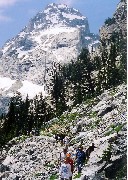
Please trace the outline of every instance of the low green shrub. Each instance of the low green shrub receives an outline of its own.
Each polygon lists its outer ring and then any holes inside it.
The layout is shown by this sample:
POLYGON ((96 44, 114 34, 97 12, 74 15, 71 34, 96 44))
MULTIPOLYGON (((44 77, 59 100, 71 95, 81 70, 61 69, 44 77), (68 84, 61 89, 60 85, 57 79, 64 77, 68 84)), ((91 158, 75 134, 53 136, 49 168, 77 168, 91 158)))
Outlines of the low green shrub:
POLYGON ((50 176, 50 180, 54 180, 59 178, 60 177, 56 174, 50 176))
POLYGON ((111 158, 112 152, 112 148, 110 144, 109 146, 105 151, 104 149, 103 154, 101 158, 103 161, 109 162, 111 158))
POLYGON ((97 117, 97 113, 93 111, 89 114, 90 119, 91 118, 93 118, 97 117))
POLYGON ((22 135, 16 138, 16 142, 22 142, 30 136, 22 135))
POLYGON ((81 177, 81 174, 79 173, 76 175, 75 175, 73 179, 76 179, 81 177))
POLYGON ((112 133, 115 131, 111 130, 107 132, 106 131, 105 136, 109 136, 110 134, 114 134, 112 133))
POLYGON ((110 18, 108 17, 105 21, 106 26, 107 25, 111 25, 115 23, 115 18, 110 18))
POLYGON ((46 167, 49 167, 54 168, 56 166, 53 164, 45 164, 46 167))

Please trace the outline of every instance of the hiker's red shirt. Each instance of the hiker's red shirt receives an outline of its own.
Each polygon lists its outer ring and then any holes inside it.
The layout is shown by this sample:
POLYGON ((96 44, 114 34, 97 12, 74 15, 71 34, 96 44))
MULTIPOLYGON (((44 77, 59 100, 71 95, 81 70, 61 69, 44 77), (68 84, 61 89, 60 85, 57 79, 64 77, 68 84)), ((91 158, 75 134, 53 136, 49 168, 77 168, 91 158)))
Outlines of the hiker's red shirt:
POLYGON ((73 173, 74 168, 73 161, 72 159, 69 159, 67 160, 68 162, 71 166, 71 172, 73 173))

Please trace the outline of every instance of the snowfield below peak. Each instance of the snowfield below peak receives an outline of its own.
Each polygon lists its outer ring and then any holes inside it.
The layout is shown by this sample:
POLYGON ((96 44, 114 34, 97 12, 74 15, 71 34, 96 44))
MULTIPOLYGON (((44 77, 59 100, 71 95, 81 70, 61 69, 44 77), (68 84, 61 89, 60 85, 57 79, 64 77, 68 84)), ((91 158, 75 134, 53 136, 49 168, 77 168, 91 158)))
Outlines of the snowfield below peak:
POLYGON ((34 98, 37 94, 42 93, 43 96, 47 95, 46 94, 44 90, 44 86, 41 86, 34 84, 33 83, 26 80, 24 81, 12 80, 9 78, 4 77, 0 77, 0 95, 4 95, 5 97, 5 95, 11 97, 13 97, 15 93, 20 93, 22 95, 23 99, 25 99, 27 95, 30 99, 34 98))

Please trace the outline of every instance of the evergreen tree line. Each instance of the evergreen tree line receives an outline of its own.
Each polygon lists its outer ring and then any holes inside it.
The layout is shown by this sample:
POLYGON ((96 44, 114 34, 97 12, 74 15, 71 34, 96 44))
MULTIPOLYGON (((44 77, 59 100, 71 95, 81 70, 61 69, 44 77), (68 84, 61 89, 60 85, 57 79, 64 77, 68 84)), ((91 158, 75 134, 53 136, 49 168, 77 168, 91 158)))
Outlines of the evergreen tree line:
POLYGON ((70 107, 67 102, 73 105, 79 104, 86 100, 90 98, 95 97, 100 94, 105 90, 116 86, 122 83, 127 81, 127 63, 126 56, 127 58, 126 51, 126 39, 123 38, 123 34, 121 30, 117 32, 112 33, 110 38, 106 40, 106 39, 101 40, 101 42, 99 54, 92 57, 91 56, 93 52, 92 51, 91 55, 87 49, 82 49, 81 53, 78 57, 77 60, 63 66, 60 66, 60 64, 56 64, 54 67, 53 77, 51 81, 52 88, 51 92, 52 99, 55 109, 56 115, 60 115, 64 110, 69 110, 70 107))
POLYGON ((48 120, 53 118, 53 111, 50 105, 47 103, 45 98, 43 98, 42 94, 41 94, 37 96, 32 100, 28 98, 28 95, 25 100, 22 100, 22 96, 21 98, 20 94, 16 94, 15 96, 11 98, 10 103, 9 109, 7 115, 2 115, 0 119, 1 119, 0 138, 0 145, 3 145, 13 138, 22 135, 30 135, 30 131, 31 133, 32 131, 38 135, 41 128, 45 128, 45 125, 48 120))
POLYGON ((121 30, 119 33, 113 33, 110 39, 101 41, 100 52, 97 56, 92 57, 88 50, 87 49, 83 49, 75 62, 73 60, 68 64, 62 66, 59 64, 54 64, 53 71, 53 75, 50 82, 47 86, 51 86, 50 94, 49 99, 43 97, 43 95, 41 94, 37 96, 32 100, 30 100, 27 95, 26 100, 23 101, 19 94, 13 97, 10 102, 9 110, 7 115, 1 117, 0 140, 0 145, 4 144, 13 138, 22 135, 29 135, 34 128, 38 133, 41 128, 46 128, 46 122, 47 122, 54 117, 59 116, 66 110, 70 110, 71 106, 77 105, 90 98, 95 97, 100 94, 105 90, 116 86, 126 81, 126 72, 127 68, 126 59, 126 43, 124 40, 121 30))

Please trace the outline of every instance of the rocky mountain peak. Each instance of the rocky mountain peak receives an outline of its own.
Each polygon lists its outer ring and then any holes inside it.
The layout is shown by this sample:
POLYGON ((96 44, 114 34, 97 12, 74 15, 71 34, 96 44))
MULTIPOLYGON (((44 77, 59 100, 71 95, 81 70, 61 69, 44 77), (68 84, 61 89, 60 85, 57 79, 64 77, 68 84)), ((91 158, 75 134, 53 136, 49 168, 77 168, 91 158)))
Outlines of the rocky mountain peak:
POLYGON ((45 94, 44 90, 45 76, 48 83, 53 75, 52 69, 54 63, 58 63, 62 64, 64 63, 68 63, 72 60, 76 60, 81 51, 82 47, 88 47, 90 50, 93 44, 93 47, 99 43, 98 36, 91 33, 90 32, 87 18, 82 15, 77 9, 71 8, 66 5, 62 4, 57 4, 53 3, 48 5, 44 10, 37 13, 34 18, 29 21, 28 25, 23 28, 15 37, 7 41, 0 51, 0 102, 2 109, 0 112, 6 112, 9 99, 18 91, 25 98, 27 93, 31 99, 35 95, 41 92, 45 94), (20 87, 15 81, 17 80, 21 82, 20 87), (8 86, 4 83, 2 82, 7 82, 8 86))
POLYGON ((27 26, 22 30, 21 30, 17 36, 10 40, 5 44, 0 52, 0 58, 1 56, 0 65, 0 74, 6 77, 10 77, 14 79, 26 80, 31 81, 37 84, 42 84, 41 80, 44 76, 45 62, 46 59, 46 64, 47 68, 51 67, 53 62, 66 63, 76 59, 80 52, 83 47, 87 47, 91 49, 92 43, 94 46, 99 43, 97 35, 90 33, 88 21, 86 17, 81 14, 77 9, 71 8, 66 5, 62 4, 57 4, 53 3, 48 5, 44 10, 36 14, 35 17, 30 20, 27 26))
POLYGON ((100 31, 100 35, 101 39, 109 39, 112 34, 117 32, 119 33, 121 32, 126 39, 127 33, 127 4, 126 0, 121 0, 118 4, 116 9, 115 13, 114 13, 112 18, 109 18, 105 20, 105 24, 101 27, 100 31))
POLYGON ((56 27, 75 27, 82 28, 85 32, 86 34, 90 33, 88 22, 87 18, 82 15, 79 11, 73 8, 71 8, 66 5, 62 4, 58 4, 52 3, 47 6, 44 11, 39 12, 35 17, 31 19, 28 25, 25 30, 29 31, 33 31, 35 29, 37 30, 42 29, 46 29, 56 27))

